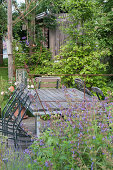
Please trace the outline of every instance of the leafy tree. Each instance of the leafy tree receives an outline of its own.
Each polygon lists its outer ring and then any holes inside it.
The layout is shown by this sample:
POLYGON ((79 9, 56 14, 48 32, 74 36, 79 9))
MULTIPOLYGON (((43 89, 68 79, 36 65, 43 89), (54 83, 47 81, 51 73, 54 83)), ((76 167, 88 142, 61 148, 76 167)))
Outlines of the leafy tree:
MULTIPOLYGON (((106 70, 106 65, 101 62, 101 58, 105 55, 109 54, 109 50, 101 50, 100 52, 98 45, 98 40, 96 36, 96 20, 98 15, 97 11, 98 11, 96 8, 97 4, 95 1, 89 0, 80 0, 76 1, 70 0, 66 0, 64 4, 65 10, 69 12, 68 16, 69 20, 68 26, 65 32, 69 35, 67 44, 61 48, 61 53, 55 58, 56 62, 54 64, 54 68, 56 73, 58 72, 61 74, 77 74, 75 73, 82 74, 95 74, 104 73, 106 70)), ((105 86, 105 81, 103 77, 90 77, 86 76, 86 82, 91 84, 89 86, 96 85, 99 87, 105 86)), ((74 80, 72 76, 67 76, 69 77, 64 77, 64 81, 68 86, 72 86, 74 82, 73 80, 74 80)))
POLYGON ((96 34, 99 41, 100 46, 98 46, 102 49, 106 49, 108 50, 109 48, 110 53, 109 55, 105 55, 103 59, 104 62, 109 62, 108 73, 113 73, 113 68, 112 70, 113 66, 113 1, 111 0, 98 0, 98 6, 100 9, 99 18, 98 16, 97 22, 96 29, 97 27, 96 34))

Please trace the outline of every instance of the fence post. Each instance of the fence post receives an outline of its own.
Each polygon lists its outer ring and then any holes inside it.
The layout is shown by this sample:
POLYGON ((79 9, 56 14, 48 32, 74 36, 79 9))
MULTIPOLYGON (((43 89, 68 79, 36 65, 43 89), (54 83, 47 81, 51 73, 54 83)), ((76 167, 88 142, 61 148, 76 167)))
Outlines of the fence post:
POLYGON ((27 86, 27 73, 26 69, 17 69, 16 72, 16 82, 18 87, 20 84, 25 84, 23 85, 27 86))

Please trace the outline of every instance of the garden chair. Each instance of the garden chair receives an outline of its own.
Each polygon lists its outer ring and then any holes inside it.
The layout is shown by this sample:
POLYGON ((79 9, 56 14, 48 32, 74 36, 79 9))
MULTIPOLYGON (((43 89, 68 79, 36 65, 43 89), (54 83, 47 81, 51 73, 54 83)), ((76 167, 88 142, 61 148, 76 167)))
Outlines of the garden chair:
POLYGON ((37 85, 38 89, 43 88, 57 88, 58 90, 61 81, 60 77, 53 77, 47 76, 49 77, 37 77, 36 76, 35 81, 37 85))
POLYGON ((3 108, 1 123, 2 129, 1 127, 0 131, 2 131, 2 134, 8 136, 8 139, 12 139, 14 140, 15 148, 16 146, 18 141, 26 142, 26 140, 29 142, 31 142, 31 136, 27 134, 27 132, 23 130, 22 126, 21 128, 21 123, 23 118, 26 113, 26 112, 30 105, 30 102, 29 97, 27 92, 25 96, 24 94, 23 91, 23 89, 20 89, 18 87, 11 97, 8 102, 4 109, 3 108), (18 115, 15 118, 14 114, 17 109, 19 109, 18 115), (24 112, 21 118, 21 112, 24 107, 24 111, 24 112), (24 106, 26 105, 27 102, 27 106, 25 109, 24 106), (22 100, 21 97, 21 96, 24 95, 23 98, 22 100), (22 138, 25 137, 26 137, 26 139, 22 138), (27 140, 28 138, 29 136, 29 140, 27 140))
MULTIPOLYGON (((16 101, 16 98, 17 100, 20 94, 21 96, 22 91, 19 91, 19 88, 17 88, 8 101, 3 110, 1 116, 2 116, 0 120, 0 126, 3 127, 3 122, 4 118, 9 116, 10 112, 10 108, 14 106, 16 101)), ((1 127, 0 131, 4 132, 3 131, 3 129, 1 127)))
POLYGON ((3 126, 4 124, 4 131, 6 136, 7 134, 9 140, 10 139, 14 140, 15 147, 16 146, 18 141, 26 142, 27 139, 27 142, 31 142, 31 141, 30 137, 28 141, 27 138, 32 136, 28 135, 26 131, 25 132, 23 128, 22 130, 21 123, 22 122, 24 115, 25 115, 28 108, 29 108, 30 104, 29 96, 26 93, 26 95, 23 99, 22 101, 21 99, 21 104, 19 101, 18 105, 15 106, 17 107, 13 110, 12 108, 12 113, 9 118, 5 120, 3 126), (28 106, 24 109, 24 113, 22 117, 21 116, 21 112, 24 107, 26 103, 26 101, 28 106), (14 113, 17 109, 17 108, 19 108, 19 112, 16 118, 14 115, 14 113), (25 141, 24 139, 25 137, 25 141))

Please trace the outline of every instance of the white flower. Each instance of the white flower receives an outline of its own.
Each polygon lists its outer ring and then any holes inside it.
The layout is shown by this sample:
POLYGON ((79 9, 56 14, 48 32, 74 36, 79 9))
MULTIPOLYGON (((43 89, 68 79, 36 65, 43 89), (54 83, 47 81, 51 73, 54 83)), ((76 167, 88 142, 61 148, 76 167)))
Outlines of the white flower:
POLYGON ((19 49, 19 47, 17 46, 15 48, 17 52, 19 49))
POLYGON ((28 77, 27 82, 30 82, 30 79, 28 77))
POLYGON ((29 84, 28 86, 27 84, 27 88, 30 88, 29 84))
POLYGON ((60 61, 56 60, 53 62, 56 63, 60 61))
POLYGON ((34 88, 34 85, 31 85, 31 88, 34 88))
POLYGON ((2 90, 1 95, 4 95, 4 92, 2 90))
POLYGON ((17 85, 17 82, 15 82, 14 85, 17 85))
POLYGON ((8 90, 10 91, 11 89, 9 86, 8 90))

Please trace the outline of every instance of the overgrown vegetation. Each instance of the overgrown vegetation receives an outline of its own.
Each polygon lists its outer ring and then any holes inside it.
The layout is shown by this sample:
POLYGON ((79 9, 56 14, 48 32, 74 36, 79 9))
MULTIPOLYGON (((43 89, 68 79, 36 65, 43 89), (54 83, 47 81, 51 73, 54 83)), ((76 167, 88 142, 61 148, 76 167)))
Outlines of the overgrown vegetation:
POLYGON ((113 136, 112 134, 113 130, 113 126, 112 122, 113 118, 112 114, 113 108, 112 103, 106 101, 100 102, 94 98, 93 103, 89 102, 84 103, 79 103, 69 107, 66 111, 62 111, 60 112, 62 116, 61 119, 53 119, 51 113, 50 114, 51 121, 48 128, 43 133, 40 138, 35 138, 35 142, 27 149, 22 153, 16 152, 12 154, 8 151, 4 156, 8 158, 7 166, 9 170, 12 168, 13 169, 18 167, 20 169, 22 168, 34 170, 35 169, 49 169, 90 169, 113 169, 113 145, 112 147, 113 140, 113 136))
POLYGON ((87 104, 81 103, 75 106, 77 111, 74 111, 74 107, 70 107, 67 111, 61 113, 61 115, 64 115, 64 120, 59 120, 53 121, 50 129, 46 130, 40 139, 38 139, 34 143, 29 150, 29 159, 34 160, 34 164, 33 168, 39 167, 39 169, 44 168, 51 169, 49 168, 58 169, 107 169, 105 168, 112 169, 113 167, 113 160, 112 156, 113 152, 112 147, 113 138, 112 133, 112 108, 105 114, 103 114, 106 109, 106 102, 103 102, 103 110, 101 107, 102 103, 99 103, 96 99, 93 104, 85 103, 87 104), (100 110, 102 111, 100 114, 100 110), (106 120, 107 117, 107 122, 106 120))
MULTIPOLYGON (((68 18, 69 22, 67 29, 65 27, 65 33, 69 34, 67 44, 62 47, 59 55, 55 57, 55 61, 54 68, 56 74, 88 74, 105 74, 109 65, 103 61, 104 56, 110 56, 111 54, 110 49, 105 46, 100 48, 100 41, 96 38, 97 32, 97 20, 99 20, 99 16, 98 12, 100 12, 100 7, 98 10, 97 5, 97 1, 83 1, 79 0, 81 1, 65 1, 64 5, 65 9, 69 12, 68 18)), ((106 86, 107 79, 104 77, 90 77, 86 76, 86 82, 90 88, 93 84, 93 86, 97 86, 102 88, 106 86)), ((69 77, 64 76, 63 78, 65 83, 69 86, 73 86, 74 79, 72 79, 76 77, 68 76, 69 77)))

